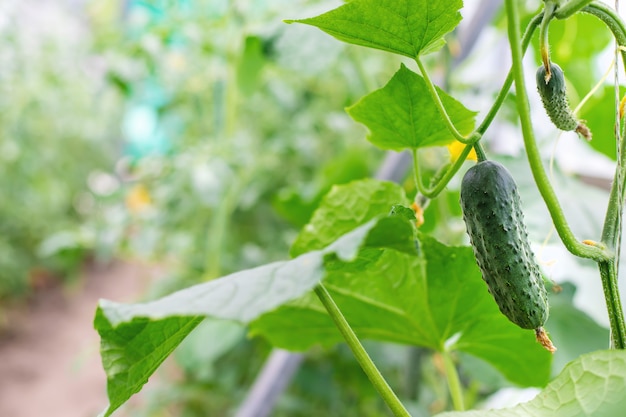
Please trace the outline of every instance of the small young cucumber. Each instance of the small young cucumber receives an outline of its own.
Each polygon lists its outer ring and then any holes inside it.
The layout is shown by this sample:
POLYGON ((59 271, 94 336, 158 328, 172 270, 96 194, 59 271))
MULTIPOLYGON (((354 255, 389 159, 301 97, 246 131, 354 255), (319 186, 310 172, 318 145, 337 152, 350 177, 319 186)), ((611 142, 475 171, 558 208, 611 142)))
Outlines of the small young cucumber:
POLYGON ((548 301, 545 287, 539 267, 531 250, 521 208, 520 198, 513 178, 504 166, 494 161, 481 161, 468 170, 462 180, 460 199, 464 219, 477 262, 485 281, 501 312, 512 322, 525 329, 534 329, 538 338, 547 336, 542 327, 548 317, 548 301))
POLYGON ((550 69, 551 75, 548 81, 546 81, 546 68, 542 65, 537 69, 536 76, 537 87, 544 107, 549 117, 555 126, 561 130, 566 131, 575 131, 580 134, 586 139, 591 140, 592 135, 587 126, 576 118, 569 106, 566 93, 566 88, 564 76, 562 69, 556 64, 550 62, 550 69))

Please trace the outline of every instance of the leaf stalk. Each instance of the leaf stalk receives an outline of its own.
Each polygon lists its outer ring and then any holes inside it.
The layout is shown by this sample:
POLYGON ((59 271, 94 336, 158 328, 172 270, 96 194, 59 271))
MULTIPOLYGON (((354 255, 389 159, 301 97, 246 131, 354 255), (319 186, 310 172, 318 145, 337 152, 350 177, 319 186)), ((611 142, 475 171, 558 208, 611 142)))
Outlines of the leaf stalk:
POLYGON ((455 411, 464 411, 465 409, 462 387, 458 373, 450 352, 445 350, 441 352, 451 397, 455 411))
POLYGON ((375 388, 389 407, 395 417, 411 417, 394 392, 390 387, 362 345, 340 310, 324 286, 320 283, 314 290, 316 294, 326 309, 354 355, 357 361, 375 388))

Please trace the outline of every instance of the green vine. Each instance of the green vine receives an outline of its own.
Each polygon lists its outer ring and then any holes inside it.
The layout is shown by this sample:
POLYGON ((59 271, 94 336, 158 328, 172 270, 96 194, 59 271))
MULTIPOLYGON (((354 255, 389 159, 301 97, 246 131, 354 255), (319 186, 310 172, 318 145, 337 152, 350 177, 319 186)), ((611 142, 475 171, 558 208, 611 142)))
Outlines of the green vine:
POLYGON ((530 108, 526 88, 522 62, 521 40, 519 33, 519 20, 517 7, 512 0, 506 0, 509 41, 511 46, 514 76, 516 88, 517 107, 520 118, 525 148, 535 182, 546 204, 557 232, 567 249, 573 254, 580 257, 592 259, 596 261, 605 261, 611 259, 611 255, 604 247, 587 245, 577 240, 567 222, 557 197, 545 171, 535 139, 530 116, 530 108))
MULTIPOLYGON (((555 194, 545 172, 535 140, 530 118, 529 104, 525 84, 519 35, 519 19, 515 0, 506 0, 509 41, 511 46, 517 96, 517 103, 526 150, 533 175, 540 192, 550 212, 554 224, 561 239, 569 251, 578 256, 595 260, 599 265, 611 328, 611 346, 622 349, 626 347, 626 328, 617 285, 617 272, 615 268, 616 255, 613 250, 619 231, 615 230, 615 224, 618 224, 619 204, 623 196, 618 196, 621 184, 613 184, 601 243, 583 243, 576 240, 567 223, 555 194)), ((613 32, 621 31, 620 37, 625 40, 626 32, 619 18, 606 8, 595 3, 586 7, 585 11, 589 10, 606 22, 613 32)), ((616 34, 616 39, 620 42, 619 38, 616 34)), ((624 169, 618 166, 618 170, 624 169)))
MULTIPOLYGON (((615 253, 611 259, 598 263, 608 312, 611 330, 611 347, 621 349, 626 349, 626 326, 618 286, 618 272, 615 266, 619 253, 615 253)), ((620 218, 621 214, 620 207, 624 199, 624 190, 626 183, 626 153, 622 152, 618 157, 620 163, 617 164, 606 213, 601 239, 601 243, 611 251, 615 251, 621 231, 621 223, 620 218)), ((592 2, 580 10, 596 17, 602 21, 612 33, 619 46, 626 47, 626 26, 619 16, 611 9, 605 5, 597 2, 592 2)), ((622 151, 626 145, 626 140, 622 134, 620 147, 622 151)), ((626 67, 626 52, 623 48, 621 52, 622 60, 626 67)))

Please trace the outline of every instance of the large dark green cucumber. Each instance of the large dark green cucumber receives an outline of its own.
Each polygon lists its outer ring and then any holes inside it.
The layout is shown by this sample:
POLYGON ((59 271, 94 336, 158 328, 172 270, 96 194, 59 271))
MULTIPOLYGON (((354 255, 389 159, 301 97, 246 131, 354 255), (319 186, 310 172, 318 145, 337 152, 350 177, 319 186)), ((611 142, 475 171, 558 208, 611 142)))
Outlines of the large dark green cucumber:
POLYGON ((539 267, 531 250, 521 208, 520 199, 514 179, 502 164, 492 161, 482 161, 469 169, 462 180, 460 201, 466 226, 478 265, 485 281, 501 312, 514 323, 525 329, 535 329, 538 335, 548 317, 548 301, 545 287, 539 267))
POLYGON ((546 83, 546 68, 542 65, 537 69, 536 76, 537 87, 543 104, 547 114, 555 126, 561 130, 566 131, 575 131, 580 134, 588 140, 591 140, 591 133, 586 125, 577 119, 570 108, 567 97, 565 79, 562 69, 556 63, 550 63, 550 68, 551 76, 546 83))

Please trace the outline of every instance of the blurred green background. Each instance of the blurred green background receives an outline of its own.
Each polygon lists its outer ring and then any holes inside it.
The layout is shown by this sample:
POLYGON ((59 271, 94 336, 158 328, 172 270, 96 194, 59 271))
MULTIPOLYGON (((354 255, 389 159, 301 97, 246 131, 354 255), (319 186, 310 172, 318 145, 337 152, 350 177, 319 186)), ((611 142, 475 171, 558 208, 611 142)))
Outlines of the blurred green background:
MULTIPOLYGON (((343 109, 388 81, 402 60, 381 52, 345 45, 314 29, 282 23, 282 19, 312 16, 339 5, 339 1, 309 0, 266 0, 244 1, 212 0, 94 0, 43 5, 9 0, 0 5, 0 315, 4 305, 23 301, 52 285, 69 285, 80 280, 89 266, 125 259, 144 261, 159 266, 165 277, 151 284, 146 299, 238 270, 285 258, 292 240, 331 186, 374 175, 386 155, 364 140, 366 129, 349 119, 343 109)), ((147 405, 132 411, 137 416, 227 416, 242 401, 271 347, 262 340, 248 340, 239 326, 208 323, 187 340, 176 357, 176 381, 149 389, 147 405), (206 339, 221 336, 221 344, 206 350, 206 339)), ((387 410, 344 346, 308 352, 304 364, 278 405, 275 416, 382 416, 387 410)), ((426 416, 446 408, 446 390, 439 358, 416 348, 370 343, 366 347, 416 416, 426 416)), ((554 24, 555 41, 566 43, 595 39, 575 54, 563 47, 552 50, 567 74, 583 74, 569 79, 575 99, 586 94, 603 72, 579 69, 611 45, 607 32, 582 18, 554 24)), ((566 358, 604 346, 606 330, 589 318, 595 307, 573 306, 575 286, 569 285, 554 306, 553 332, 574 339, 581 335, 591 342, 571 348, 566 358)), ((439 77, 471 107, 483 112, 499 87, 490 73, 467 77, 478 63, 471 58, 453 74, 439 77)), ((465 241, 454 181, 447 195, 430 206, 423 230, 454 243, 465 241)), ((469 405, 507 385, 506 381, 474 359, 464 358, 469 405)), ((530 182, 519 185, 527 206, 531 237, 541 243, 547 229, 543 205, 530 182)), ((593 104, 580 113, 599 136, 610 135, 611 113, 593 104)), ((529 179, 518 146, 489 135, 484 142, 495 152, 513 147, 515 172, 529 179)), ((457 45, 454 33, 447 49, 428 62, 436 74, 444 73, 457 45)), ((594 141, 583 153, 615 157, 609 141, 594 141)), ((515 126, 512 100, 498 120, 505 132, 515 126)), ((488 49, 494 33, 502 39, 502 16, 496 18, 482 47, 488 49)), ((613 88, 607 85, 591 98, 591 103, 609 103, 613 88)), ((577 218, 590 221, 585 213, 598 211, 598 199, 588 198, 577 218)), ((554 132, 538 127, 546 149, 553 153, 554 132)), ((595 194, 572 177, 577 197, 595 194)), ((558 281, 573 279, 571 270, 550 275, 558 281)), ((586 264, 577 278, 596 276, 586 264)), ((540 1, 530 2, 527 15, 539 9, 540 1)))

